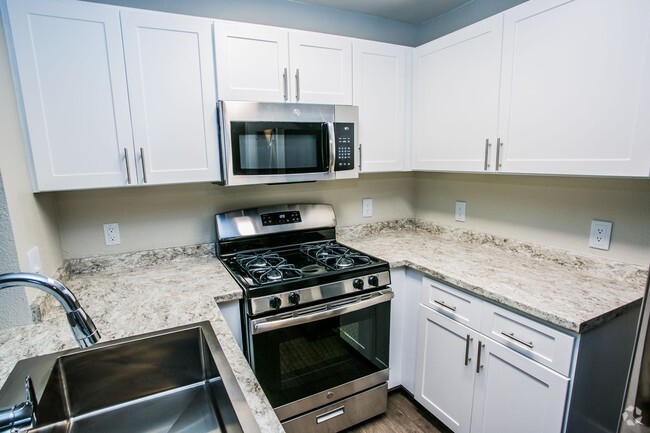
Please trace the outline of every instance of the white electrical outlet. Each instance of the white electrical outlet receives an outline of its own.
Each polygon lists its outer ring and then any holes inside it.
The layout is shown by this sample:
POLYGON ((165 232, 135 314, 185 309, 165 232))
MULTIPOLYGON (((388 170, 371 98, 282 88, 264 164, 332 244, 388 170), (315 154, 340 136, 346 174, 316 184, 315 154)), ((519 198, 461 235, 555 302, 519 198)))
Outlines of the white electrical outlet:
POLYGON ((42 269, 42 264, 38 247, 36 246, 28 250, 27 254, 29 271, 33 273, 40 273, 42 269))
POLYGON ((364 198, 362 201, 362 217, 372 217, 373 209, 373 199, 371 198, 364 198))
POLYGON ((121 243, 120 236, 119 227, 118 223, 112 223, 108 224, 104 224, 103 227, 104 231, 105 245, 109 246, 114 245, 118 245, 121 243))
POLYGON ((466 203, 462 201, 457 201, 455 207, 455 220, 461 222, 465 222, 465 217, 466 203))
POLYGON ((589 247, 605 250, 609 250, 612 227, 613 223, 608 221, 592 220, 589 241, 589 247))

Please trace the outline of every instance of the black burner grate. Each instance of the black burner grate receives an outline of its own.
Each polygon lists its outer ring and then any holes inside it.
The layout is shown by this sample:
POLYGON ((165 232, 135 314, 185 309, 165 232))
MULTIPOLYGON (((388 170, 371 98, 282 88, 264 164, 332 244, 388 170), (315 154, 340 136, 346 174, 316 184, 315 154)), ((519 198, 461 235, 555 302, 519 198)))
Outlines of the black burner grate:
POLYGON ((300 250, 305 254, 331 269, 336 270, 341 270, 364 265, 370 265, 371 261, 370 257, 348 248, 333 241, 310 244, 305 244, 301 245, 300 250))

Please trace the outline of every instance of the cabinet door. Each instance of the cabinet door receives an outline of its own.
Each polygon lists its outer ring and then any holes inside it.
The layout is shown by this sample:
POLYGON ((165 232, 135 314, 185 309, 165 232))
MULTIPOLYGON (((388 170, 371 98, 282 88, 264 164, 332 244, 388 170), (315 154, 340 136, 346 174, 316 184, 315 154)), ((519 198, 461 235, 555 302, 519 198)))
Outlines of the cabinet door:
POLYGON ((414 54, 413 113, 414 121, 413 144, 413 169, 461 171, 484 171, 493 169, 494 145, 498 125, 499 86, 502 26, 502 15, 497 15, 416 48, 414 54), (492 146, 488 148, 487 139, 492 146))
POLYGON ((152 184, 209 181, 220 180, 217 132, 215 79, 212 44, 212 20, 146 11, 127 10, 122 12, 123 34, 135 148, 138 155, 139 182, 152 184))
POLYGON ((440 420, 455 432, 469 433, 475 373, 475 361, 470 350, 475 344, 477 334, 464 326, 420 304, 419 314, 415 395, 415 399, 440 420))
POLYGON ((359 137, 361 149, 361 172, 401 171, 405 169, 405 154, 408 143, 406 130, 407 70, 407 59, 410 54, 410 49, 406 47, 360 40, 353 41, 354 83, 353 104, 359 106, 359 137))
POLYGON ((289 100, 289 63, 288 32, 283 29, 249 24, 224 21, 215 21, 215 44, 218 90, 218 97, 222 100, 237 100, 267 102, 283 102, 289 100))
POLYGON ((504 143, 501 154, 502 171, 512 172, 587 175, 648 176, 650 171, 650 15, 650 2, 643 0, 618 1, 614 0, 540 0, 527 2, 505 13, 499 135, 504 143))
POLYGON ((134 172, 130 118, 118 8, 82 2, 34 1, 8 0, 7 6, 17 69, 24 108, 24 119, 33 162, 35 189, 41 191, 120 186, 128 184, 127 172, 134 172))
MULTIPOLYGON (((474 400, 472 411, 472 433, 560 433, 562 429, 569 379, 501 345, 483 337, 482 341, 475 343, 473 350, 480 350, 480 371, 476 376, 474 400), (480 343, 485 345, 479 348, 480 343)), ((477 359, 479 355, 475 352, 477 359)))
POLYGON ((294 31, 290 33, 290 49, 289 53, 291 65, 290 75, 291 81, 291 100, 295 102, 352 105, 352 44, 350 38, 315 33, 294 31))

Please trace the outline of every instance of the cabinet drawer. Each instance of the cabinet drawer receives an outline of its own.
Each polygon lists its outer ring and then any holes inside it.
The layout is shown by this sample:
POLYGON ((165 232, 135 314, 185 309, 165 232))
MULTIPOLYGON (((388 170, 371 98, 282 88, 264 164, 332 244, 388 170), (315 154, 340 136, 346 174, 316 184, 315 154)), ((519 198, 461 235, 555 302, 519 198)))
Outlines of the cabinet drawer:
POLYGON ((570 371, 575 338, 545 325, 489 303, 484 303, 481 327, 480 332, 498 342, 531 358, 565 376, 569 376, 570 371))
POLYGON ((479 299, 471 295, 429 278, 424 277, 422 281, 421 304, 441 313, 473 329, 479 330, 481 319, 481 310, 483 302, 479 299))

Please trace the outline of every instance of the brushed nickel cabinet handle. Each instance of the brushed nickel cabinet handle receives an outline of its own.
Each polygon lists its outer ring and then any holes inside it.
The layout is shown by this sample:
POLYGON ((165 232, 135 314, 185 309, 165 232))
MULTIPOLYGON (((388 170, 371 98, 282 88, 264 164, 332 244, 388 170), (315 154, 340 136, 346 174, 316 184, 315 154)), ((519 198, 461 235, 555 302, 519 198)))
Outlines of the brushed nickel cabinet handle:
POLYGON ((481 363, 481 349, 486 346, 479 340, 478 345, 477 363, 476 372, 478 374, 480 373, 480 369, 484 366, 481 363))
POLYGON ((143 148, 140 148, 141 164, 142 164, 143 174, 143 182, 146 183, 147 183, 147 175, 145 163, 144 151, 143 148))
POLYGON ((497 140, 496 153, 496 164, 495 171, 499 171, 502 165, 500 159, 500 155, 501 147, 503 146, 503 142, 502 142, 499 137, 497 140))
POLYGON ((284 101, 287 101, 288 99, 288 72, 287 68, 284 68, 283 77, 283 93, 284 101))
POLYGON ((295 79, 296 83, 296 101, 299 102, 300 100, 300 80, 299 69, 296 69, 295 79))
POLYGON ((485 143, 485 152, 484 167, 484 171, 487 171, 490 165, 488 161, 489 153, 489 149, 491 146, 490 142, 489 144, 489 139, 486 138, 485 143))
POLYGON ((126 167, 127 181, 128 184, 131 184, 131 175, 129 161, 128 153, 128 149, 126 148, 124 148, 124 158, 126 167))
POLYGON ((533 341, 531 341, 527 342, 515 336, 513 332, 508 333, 506 332, 501 332, 502 335, 526 347, 530 349, 533 349, 534 345, 533 341))
POLYGON ((469 354, 470 344, 473 339, 471 338, 469 334, 467 334, 466 339, 465 359, 465 365, 466 367, 471 359, 469 356, 469 354))
POLYGON ((434 304, 435 303, 454 312, 457 310, 457 307, 449 305, 448 305, 443 301, 434 300, 434 304))

